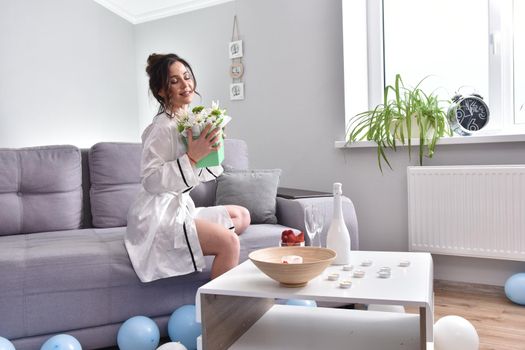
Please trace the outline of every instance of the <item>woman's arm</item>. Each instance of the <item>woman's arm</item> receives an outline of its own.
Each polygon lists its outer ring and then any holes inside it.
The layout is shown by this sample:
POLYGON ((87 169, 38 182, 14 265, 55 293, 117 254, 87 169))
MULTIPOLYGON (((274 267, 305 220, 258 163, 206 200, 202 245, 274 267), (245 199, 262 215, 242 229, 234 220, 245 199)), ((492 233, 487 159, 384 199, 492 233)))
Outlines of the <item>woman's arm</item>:
POLYGON ((223 167, 219 165, 219 166, 208 167, 202 168, 196 168, 196 173, 198 177, 201 182, 205 182, 209 181, 214 180, 224 172, 223 167))
POLYGON ((151 193, 174 192, 185 192, 190 190, 200 182, 194 171, 194 169, 188 156, 184 154, 178 158, 172 160, 172 143, 176 142, 173 138, 171 128, 155 125, 145 139, 143 144, 142 167, 142 183, 145 189, 151 193))

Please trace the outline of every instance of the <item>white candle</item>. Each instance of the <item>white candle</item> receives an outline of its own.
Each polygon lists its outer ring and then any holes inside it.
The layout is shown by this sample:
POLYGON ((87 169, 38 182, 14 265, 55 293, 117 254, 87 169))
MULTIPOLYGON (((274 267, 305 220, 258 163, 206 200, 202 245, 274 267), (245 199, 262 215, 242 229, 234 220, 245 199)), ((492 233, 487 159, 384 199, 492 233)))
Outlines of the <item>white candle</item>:
POLYGON ((343 270, 346 271, 352 271, 353 267, 353 265, 345 265, 344 267, 343 265, 343 270))
POLYGON ((337 273, 333 273, 329 274, 327 278, 329 279, 327 280, 333 281, 337 281, 339 278, 339 274, 337 273))
POLYGON ((301 256, 293 255, 289 255, 285 256, 282 256, 281 259, 281 263, 290 264, 299 264, 303 263, 303 259, 301 256))
POLYGON ((341 287, 339 288, 343 288, 346 289, 351 287, 352 283, 350 280, 345 280, 341 281, 339 285, 341 287))

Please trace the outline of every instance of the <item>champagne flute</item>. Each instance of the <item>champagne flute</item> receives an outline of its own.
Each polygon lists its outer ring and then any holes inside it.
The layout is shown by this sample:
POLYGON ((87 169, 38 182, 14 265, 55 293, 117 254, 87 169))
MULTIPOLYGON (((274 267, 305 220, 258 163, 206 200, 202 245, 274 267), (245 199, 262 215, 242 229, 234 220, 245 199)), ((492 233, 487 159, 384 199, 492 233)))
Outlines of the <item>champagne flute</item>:
POLYGON ((321 212, 320 209, 312 205, 307 205, 304 210, 305 227, 310 241, 310 246, 319 246, 314 243, 316 235, 321 232, 324 224, 324 217, 321 212))
MULTIPOLYGON (((320 208, 316 207, 315 209, 316 215, 315 213, 316 231, 313 237, 317 236, 318 237, 318 241, 319 245, 315 244, 316 247, 320 247, 322 246, 321 239, 321 233, 323 229, 324 225, 324 213, 320 208)), ((313 243, 312 241, 312 245, 314 245, 313 243)))

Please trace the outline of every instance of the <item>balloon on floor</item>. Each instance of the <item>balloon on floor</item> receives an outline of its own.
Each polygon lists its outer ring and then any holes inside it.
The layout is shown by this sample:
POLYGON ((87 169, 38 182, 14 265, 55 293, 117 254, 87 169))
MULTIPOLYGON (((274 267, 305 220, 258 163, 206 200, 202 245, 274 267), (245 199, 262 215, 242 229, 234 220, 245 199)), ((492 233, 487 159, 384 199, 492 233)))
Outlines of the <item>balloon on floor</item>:
POLYGON ((201 324, 196 322, 196 312, 195 305, 183 305, 175 310, 170 317, 168 323, 168 332, 170 339, 174 342, 180 342, 189 350, 197 350, 197 337, 201 335, 202 331, 201 328, 201 324))
POLYGON ((81 345, 77 339, 70 335, 66 334, 60 334, 52 337, 47 340, 42 346, 40 350, 82 350, 81 345))
POLYGON ((525 305, 525 273, 518 273, 508 278, 505 284, 505 293, 508 299, 517 304, 525 305))
POLYGON ((117 343, 120 350, 155 350, 159 344, 160 338, 160 332, 156 323, 150 318, 143 316, 135 316, 124 322, 119 329, 117 336, 117 343))
POLYGON ((479 337, 475 328, 469 321, 462 317, 453 315, 449 315, 441 318, 434 324, 434 350, 479 350, 479 337))
POLYGON ((284 303, 287 305, 300 306, 313 307, 317 307, 317 304, 315 300, 294 299, 293 299, 289 299, 284 303))
POLYGON ((157 350, 187 350, 187 348, 179 342, 168 342, 170 343, 166 343, 159 347, 157 350))
POLYGON ((7 339, 2 337, 0 337, 0 350, 15 350, 15 348, 13 344, 7 339))

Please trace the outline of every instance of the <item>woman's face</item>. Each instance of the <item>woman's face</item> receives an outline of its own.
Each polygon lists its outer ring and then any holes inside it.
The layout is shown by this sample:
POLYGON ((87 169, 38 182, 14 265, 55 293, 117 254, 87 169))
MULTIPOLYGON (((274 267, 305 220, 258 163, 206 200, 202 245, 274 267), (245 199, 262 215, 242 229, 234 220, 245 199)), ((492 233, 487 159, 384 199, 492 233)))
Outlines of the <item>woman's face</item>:
POLYGON ((174 62, 169 69, 169 78, 168 83, 170 100, 171 104, 170 109, 174 110, 182 108, 185 106, 190 104, 192 100, 194 92, 194 82, 190 72, 188 70, 181 62, 174 62))

